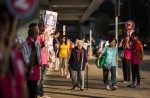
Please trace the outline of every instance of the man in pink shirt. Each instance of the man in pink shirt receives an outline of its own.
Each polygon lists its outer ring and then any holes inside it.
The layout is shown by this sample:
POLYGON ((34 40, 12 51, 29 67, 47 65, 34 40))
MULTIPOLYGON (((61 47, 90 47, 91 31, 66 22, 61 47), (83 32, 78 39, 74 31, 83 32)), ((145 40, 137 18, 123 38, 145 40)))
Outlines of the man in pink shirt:
POLYGON ((36 48, 35 42, 37 38, 38 34, 38 31, 34 28, 30 28, 28 32, 29 36, 28 36, 27 41, 28 45, 31 47, 31 51, 30 64, 31 68, 32 66, 31 71, 29 77, 27 80, 27 86, 29 90, 29 92, 30 98, 35 98, 37 95, 37 83, 39 79, 40 81, 40 63, 38 61, 38 55, 36 51, 37 51, 36 48))
POLYGON ((128 87, 137 88, 141 88, 140 83, 140 74, 139 65, 141 61, 140 58, 139 54, 141 50, 141 44, 138 38, 138 34, 136 33, 135 32, 132 36, 133 41, 132 46, 131 61, 132 76, 132 84, 128 85, 128 87), (137 77, 137 83, 135 83, 136 81, 135 80, 137 77))

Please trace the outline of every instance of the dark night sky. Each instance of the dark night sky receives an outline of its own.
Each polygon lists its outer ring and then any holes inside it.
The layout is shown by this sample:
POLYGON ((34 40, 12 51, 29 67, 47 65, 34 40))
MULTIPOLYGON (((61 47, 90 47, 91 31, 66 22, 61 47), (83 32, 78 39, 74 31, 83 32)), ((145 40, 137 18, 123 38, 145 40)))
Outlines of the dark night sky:
MULTIPOLYGON (((144 37, 145 38, 147 37, 148 33, 148 0, 119 0, 121 1, 120 12, 119 20, 123 22, 130 20, 133 20, 135 22, 136 26, 139 30, 140 36, 144 37)), ((114 2, 111 2, 114 0, 105 0, 104 2, 95 13, 93 13, 92 17, 94 17, 100 14, 105 14, 109 16, 111 20, 112 19, 115 19, 115 9, 114 2)))

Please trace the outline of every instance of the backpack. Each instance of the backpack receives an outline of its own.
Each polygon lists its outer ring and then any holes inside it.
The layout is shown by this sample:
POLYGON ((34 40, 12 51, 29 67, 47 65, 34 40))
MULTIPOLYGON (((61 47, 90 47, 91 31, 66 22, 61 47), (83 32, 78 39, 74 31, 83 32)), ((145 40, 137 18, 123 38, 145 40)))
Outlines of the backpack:
POLYGON ((139 55, 140 57, 141 62, 142 61, 144 57, 144 51, 143 46, 144 45, 140 44, 141 47, 139 55))
POLYGON ((31 47, 29 46, 27 42, 25 42, 21 51, 23 56, 24 63, 27 65, 29 64, 30 60, 31 51, 31 47))
POLYGON ((16 39, 19 43, 23 45, 22 49, 21 50, 22 55, 24 63, 26 64, 24 65, 29 65, 31 52, 31 48, 28 44, 27 40, 25 40, 19 37, 16 38, 16 39))

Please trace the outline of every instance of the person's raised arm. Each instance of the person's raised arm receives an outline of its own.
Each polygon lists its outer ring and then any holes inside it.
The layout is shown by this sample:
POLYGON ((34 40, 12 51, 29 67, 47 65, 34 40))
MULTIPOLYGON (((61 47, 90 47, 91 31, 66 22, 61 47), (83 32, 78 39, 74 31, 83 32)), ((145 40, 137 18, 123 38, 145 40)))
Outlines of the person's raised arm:
POLYGON ((120 42, 118 47, 120 47, 118 48, 122 47, 124 39, 122 39, 121 42, 120 42))

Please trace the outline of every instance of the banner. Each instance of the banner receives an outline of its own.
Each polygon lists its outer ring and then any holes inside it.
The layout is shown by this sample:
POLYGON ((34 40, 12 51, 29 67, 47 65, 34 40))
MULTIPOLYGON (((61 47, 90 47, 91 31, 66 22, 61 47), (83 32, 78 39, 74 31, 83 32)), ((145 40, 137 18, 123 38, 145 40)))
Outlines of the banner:
POLYGON ((44 23, 45 28, 44 26, 45 30, 45 32, 50 33, 48 34, 54 33, 54 32, 56 29, 57 17, 58 13, 57 12, 47 11, 46 10, 44 23))

